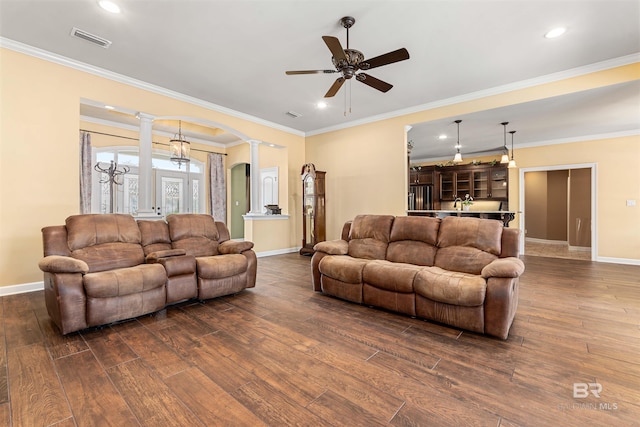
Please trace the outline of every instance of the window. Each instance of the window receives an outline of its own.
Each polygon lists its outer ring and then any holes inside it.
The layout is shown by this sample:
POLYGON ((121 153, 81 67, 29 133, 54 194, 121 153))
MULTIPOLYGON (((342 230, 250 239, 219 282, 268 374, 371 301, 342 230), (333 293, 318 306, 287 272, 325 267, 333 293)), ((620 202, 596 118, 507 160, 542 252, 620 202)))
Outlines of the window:
MULTIPOLYGON (((112 161, 117 165, 117 169, 122 172, 125 166, 128 171, 116 177, 116 184, 109 183, 109 173, 97 171, 94 167, 92 174, 92 213, 127 213, 135 215, 139 209, 138 198, 138 170, 139 160, 137 150, 131 147, 120 147, 116 148, 94 148, 94 165, 99 165, 102 170, 109 170, 112 161)), ((152 208, 160 216, 165 216, 172 213, 199 213, 205 211, 203 193, 200 186, 203 181, 204 164, 193 159, 184 167, 180 168, 169 160, 168 155, 161 153, 153 153, 152 162, 152 208)))

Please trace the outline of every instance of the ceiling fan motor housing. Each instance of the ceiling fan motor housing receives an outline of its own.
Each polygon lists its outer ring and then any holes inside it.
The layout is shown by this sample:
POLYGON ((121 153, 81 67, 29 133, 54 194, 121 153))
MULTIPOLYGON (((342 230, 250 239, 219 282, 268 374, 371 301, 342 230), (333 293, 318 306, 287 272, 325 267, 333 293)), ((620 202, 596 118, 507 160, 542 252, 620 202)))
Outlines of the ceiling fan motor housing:
POLYGON ((341 72, 344 78, 348 79, 352 78, 355 74, 355 72, 359 69, 358 65, 364 60, 364 55, 360 51, 353 49, 345 49, 344 52, 346 57, 346 61, 342 60, 336 60, 335 57, 332 57, 332 61, 337 70, 341 72))

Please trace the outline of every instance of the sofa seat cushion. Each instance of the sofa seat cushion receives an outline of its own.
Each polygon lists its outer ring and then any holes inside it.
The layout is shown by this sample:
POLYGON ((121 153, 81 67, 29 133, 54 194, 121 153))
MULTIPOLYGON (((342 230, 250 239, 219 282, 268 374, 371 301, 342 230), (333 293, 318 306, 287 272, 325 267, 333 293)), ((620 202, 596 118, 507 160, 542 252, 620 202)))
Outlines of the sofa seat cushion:
POLYGON ((423 267, 417 274, 414 281, 415 293, 422 296, 437 302, 460 306, 478 306, 484 303, 486 292, 486 280, 480 276, 444 270, 438 267, 423 267))
POLYGON ((345 283, 360 284, 363 282, 363 270, 368 261, 361 259, 348 256, 326 256, 319 262, 319 269, 321 274, 345 283))
POLYGON ((84 277, 84 286, 87 297, 92 298, 109 298, 122 296, 139 293, 147 291, 164 286, 167 280, 166 272, 163 266, 159 264, 143 264, 138 266, 98 272, 86 274, 84 277))
POLYGON ((196 258, 197 269, 197 273, 200 278, 209 279, 217 279, 235 276, 246 272, 248 267, 248 260, 244 255, 238 254, 229 254, 225 255, 220 255, 196 258))
POLYGON ((421 267, 409 264, 401 263, 395 263, 387 261, 371 261, 365 265, 363 272, 363 278, 364 282, 376 288, 382 289, 399 293, 414 293, 413 281, 416 275, 421 269, 421 267))

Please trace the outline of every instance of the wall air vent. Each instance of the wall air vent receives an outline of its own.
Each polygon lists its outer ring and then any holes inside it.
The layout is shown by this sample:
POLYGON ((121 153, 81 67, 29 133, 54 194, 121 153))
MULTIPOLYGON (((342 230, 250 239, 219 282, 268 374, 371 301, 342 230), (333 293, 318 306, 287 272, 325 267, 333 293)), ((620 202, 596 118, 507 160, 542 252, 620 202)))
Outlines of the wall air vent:
POLYGON ((292 111, 287 111, 285 114, 293 118, 297 118, 302 116, 302 114, 292 111))
POLYGON ((106 49, 113 43, 108 40, 85 31, 75 27, 73 27, 71 31, 70 35, 74 37, 79 38, 97 45, 106 49))

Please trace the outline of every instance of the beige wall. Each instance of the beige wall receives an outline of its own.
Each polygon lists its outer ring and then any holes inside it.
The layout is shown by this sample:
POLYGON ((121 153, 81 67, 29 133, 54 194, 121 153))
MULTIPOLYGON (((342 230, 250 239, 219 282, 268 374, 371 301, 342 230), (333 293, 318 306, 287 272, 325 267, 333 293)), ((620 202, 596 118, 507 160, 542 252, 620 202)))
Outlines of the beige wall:
MULTIPOLYGON (((298 182, 292 175, 304 161, 304 137, 235 117, 56 64, 6 49, 0 49, 0 97, 0 286, 34 283, 42 281, 42 274, 36 265, 42 256, 41 228, 48 225, 63 224, 66 217, 79 212, 79 153, 78 130, 80 126, 79 104, 82 97, 160 116, 182 116, 195 117, 224 124, 252 138, 279 144, 287 154, 281 170, 287 174, 286 188, 298 182)), ((294 248, 302 238, 294 221, 289 221, 286 245, 294 248)), ((248 161, 248 148, 229 149, 228 168, 233 162, 248 161)), ((291 210, 296 211, 297 204, 294 196, 290 194, 285 203, 294 202, 291 210)))
MULTIPOLYGON (((407 174, 405 125, 499 107, 632 80, 640 79, 640 64, 634 64, 562 81, 416 113, 305 138, 301 136, 208 109, 5 49, 0 49, 0 123, 0 286, 38 282, 43 278, 36 265, 42 254, 40 229, 44 226, 62 223, 67 216, 78 213, 78 152, 79 104, 82 97, 160 116, 182 116, 197 117, 224 124, 255 139, 274 143, 283 147, 274 155, 261 145, 261 164, 276 162, 282 175, 280 204, 291 219, 276 228, 289 231, 274 250, 299 246, 301 239, 300 166, 307 162, 315 163, 317 168, 327 172, 327 235, 329 239, 339 237, 342 224, 361 212, 402 215, 406 208, 407 174)), ((626 198, 640 200, 640 168, 622 167, 620 158, 633 165, 640 160, 640 136, 518 149, 515 154, 520 168, 596 162, 598 175, 597 186, 598 256, 640 261, 640 207, 628 208, 624 205, 626 198)), ((247 143, 227 150, 227 167, 249 160, 247 143)), ((519 177, 517 171, 510 171, 509 181, 511 209, 519 210, 519 177)), ((258 247, 272 248, 271 242, 256 242, 258 247)), ((259 224, 260 235, 270 236, 261 229, 270 226, 259 224)), ((517 216, 512 226, 519 226, 517 216)))

